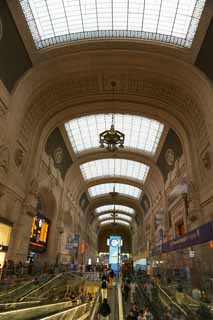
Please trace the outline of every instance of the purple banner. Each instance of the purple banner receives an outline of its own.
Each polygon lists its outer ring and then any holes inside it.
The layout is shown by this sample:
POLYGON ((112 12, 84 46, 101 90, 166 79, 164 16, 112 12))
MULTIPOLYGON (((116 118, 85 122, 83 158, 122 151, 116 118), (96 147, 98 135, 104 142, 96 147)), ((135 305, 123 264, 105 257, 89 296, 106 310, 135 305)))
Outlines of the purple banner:
POLYGON ((177 249, 182 249, 200 244, 213 240, 213 221, 210 222, 195 229, 194 229, 183 236, 172 240, 162 244, 162 246, 157 246, 153 251, 152 255, 159 255, 160 253, 161 252, 166 253, 172 251, 179 250, 177 249))

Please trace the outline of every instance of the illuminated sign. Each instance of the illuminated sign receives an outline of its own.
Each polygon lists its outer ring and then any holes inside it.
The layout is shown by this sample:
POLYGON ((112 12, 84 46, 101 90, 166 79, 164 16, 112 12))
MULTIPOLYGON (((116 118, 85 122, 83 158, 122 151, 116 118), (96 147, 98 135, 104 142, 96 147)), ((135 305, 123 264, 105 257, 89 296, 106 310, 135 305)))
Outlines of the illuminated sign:
POLYGON ((33 220, 31 229, 30 242, 31 245, 35 251, 45 251, 47 246, 48 233, 49 231, 50 221, 46 218, 43 216, 39 214, 34 217, 33 220))
POLYGON ((114 272, 118 272, 120 268, 120 256, 121 254, 120 249, 122 245, 122 240, 120 236, 110 236, 110 238, 108 242, 109 244, 109 263, 114 272))

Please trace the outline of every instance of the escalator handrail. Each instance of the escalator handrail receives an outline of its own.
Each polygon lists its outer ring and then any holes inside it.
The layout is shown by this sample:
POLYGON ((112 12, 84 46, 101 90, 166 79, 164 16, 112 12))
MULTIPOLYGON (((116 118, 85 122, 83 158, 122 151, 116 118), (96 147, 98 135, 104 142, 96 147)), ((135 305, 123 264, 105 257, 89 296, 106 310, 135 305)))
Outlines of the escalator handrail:
POLYGON ((123 301, 121 287, 121 283, 120 278, 117 284, 117 288, 118 304, 118 310, 119 320, 124 320, 124 314, 123 305, 123 301))
POLYGON ((77 306, 73 307, 72 307, 69 309, 64 311, 60 311, 54 314, 49 316, 45 316, 44 318, 42 317, 43 320, 48 320, 55 319, 56 317, 60 319, 62 315, 62 318, 67 314, 71 312, 72 311, 73 311, 75 315, 75 311, 76 311, 81 308, 85 308, 88 304, 88 306, 92 303, 90 302, 86 302, 88 303, 81 304, 77 306))
POLYGON ((42 285, 37 288, 32 290, 21 297, 20 301, 24 301, 22 300, 29 296, 38 291, 47 285, 48 285, 52 282, 55 281, 55 280, 63 275, 63 273, 60 273, 58 274, 54 277, 46 282, 42 285))
POLYGON ((188 315, 186 311, 178 304, 165 292, 167 291, 165 291, 160 287, 162 286, 157 285, 157 286, 162 294, 169 300, 171 304, 177 308, 182 314, 187 317, 188 315))
POLYGON ((98 308, 100 305, 101 289, 99 288, 98 292, 92 307, 90 314, 90 320, 94 320, 96 319, 96 315, 98 310, 98 308))
POLYGON ((18 290, 22 289, 28 285, 33 283, 34 281, 35 280, 32 280, 28 281, 22 285, 17 287, 14 289, 10 291, 0 295, 0 299, 1 298, 9 296, 17 291, 20 291, 18 290))

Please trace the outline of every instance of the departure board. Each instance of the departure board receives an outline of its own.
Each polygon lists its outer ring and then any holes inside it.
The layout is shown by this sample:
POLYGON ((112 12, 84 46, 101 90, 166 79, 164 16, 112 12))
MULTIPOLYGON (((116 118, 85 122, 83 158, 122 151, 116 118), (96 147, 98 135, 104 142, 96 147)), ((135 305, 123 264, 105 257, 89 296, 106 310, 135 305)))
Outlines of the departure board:
POLYGON ((47 218, 40 214, 37 214, 33 219, 33 220, 31 228, 30 242, 31 248, 33 245, 33 249, 36 251, 44 251, 46 250, 48 237, 50 222, 47 218), (38 250, 36 250, 37 247, 38 250))

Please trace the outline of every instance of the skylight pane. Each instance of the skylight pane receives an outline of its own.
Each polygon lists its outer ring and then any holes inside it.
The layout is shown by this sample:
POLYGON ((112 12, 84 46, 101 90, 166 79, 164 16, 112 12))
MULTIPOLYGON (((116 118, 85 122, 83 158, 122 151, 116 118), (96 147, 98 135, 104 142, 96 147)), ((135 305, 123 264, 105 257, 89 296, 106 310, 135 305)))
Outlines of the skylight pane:
POLYGON ((98 216, 99 221, 100 220, 103 220, 112 218, 112 215, 110 214, 105 214, 98 216))
MULTIPOLYGON (((115 128, 125 134, 125 140, 124 147, 130 148, 134 150, 140 150, 144 152, 149 154, 154 155, 156 151, 164 128, 163 124, 155 120, 140 116, 119 114, 114 114, 114 118, 115 128)), ((74 119, 66 123, 65 124, 65 128, 73 148, 76 153, 95 148, 99 148, 99 134, 105 130, 109 129, 111 125, 112 118, 112 114, 101 114, 97 115, 92 115, 74 119)))
POLYGON ((125 177, 138 180, 140 182, 145 182, 147 175, 149 171, 149 166, 136 161, 129 160, 123 159, 119 159, 102 159, 88 162, 81 165, 80 168, 84 178, 86 180, 103 177, 125 177))
MULTIPOLYGON (((129 216, 124 214, 117 214, 116 212, 116 218, 126 220, 131 222, 132 220, 133 219, 129 216)), ((98 220, 102 220, 100 221, 108 219, 112 219, 112 214, 108 213, 109 214, 103 214, 99 216, 98 215, 98 220)))
POLYGON ((95 196, 105 195, 110 193, 114 191, 118 193, 139 199, 141 194, 142 190, 138 188, 127 184, 115 183, 104 183, 106 184, 101 184, 90 187, 88 190, 91 197, 97 197, 95 196))
POLYGON ((191 47, 206 0, 104 0, 19 0, 37 48, 43 48, 50 45, 60 43, 77 40, 96 38, 110 38, 114 37, 123 38, 137 38, 160 41, 184 47, 191 47))
POLYGON ((120 212, 124 212, 130 214, 134 214, 135 210, 130 207, 122 205, 104 205, 106 206, 101 206, 95 209, 96 213, 100 213, 109 211, 113 211, 115 208, 115 211, 120 212))
MULTIPOLYGON (((127 226, 130 226, 130 223, 126 221, 120 220, 116 219, 118 220, 115 220, 115 223, 127 226)), ((105 220, 107 221, 102 221, 101 220, 100 225, 113 224, 114 222, 114 220, 105 220)))
POLYGON ((121 214, 117 213, 116 216, 118 219, 123 219, 128 221, 132 221, 132 218, 127 215, 123 214, 121 214))

